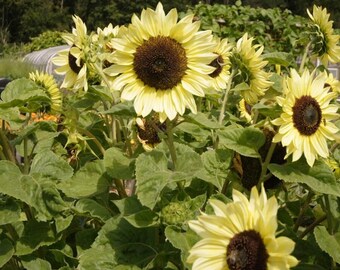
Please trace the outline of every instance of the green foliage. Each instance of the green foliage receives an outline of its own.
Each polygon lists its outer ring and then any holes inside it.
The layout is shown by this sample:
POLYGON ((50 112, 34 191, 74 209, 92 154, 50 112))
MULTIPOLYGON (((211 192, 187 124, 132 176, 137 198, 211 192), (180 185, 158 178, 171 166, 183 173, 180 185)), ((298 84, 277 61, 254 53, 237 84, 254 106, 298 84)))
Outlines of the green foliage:
MULTIPOLYGON (((283 111, 274 98, 283 94, 282 79, 287 74, 277 71, 268 78, 273 83, 263 97, 251 108, 252 122, 247 122, 240 115, 238 104, 240 92, 249 88, 249 84, 232 82, 228 89, 193 98, 199 112, 179 115, 173 120, 157 123, 158 114, 147 115, 143 120, 153 120, 150 133, 161 141, 146 151, 140 136, 140 128, 133 102, 121 101, 120 91, 112 91, 112 84, 90 85, 87 92, 62 90, 63 107, 55 120, 45 117, 53 100, 39 84, 27 78, 27 74, 5 75, 14 79, 0 95, 0 268, 5 270, 28 269, 89 270, 192 269, 187 259, 191 249, 201 238, 188 225, 203 212, 208 215, 213 214, 213 206, 207 202, 212 198, 227 204, 240 197, 231 195, 234 189, 249 196, 249 188, 241 181, 248 175, 259 188, 263 185, 268 196, 276 196, 278 204, 278 234, 292 239, 296 244, 293 255, 301 262, 295 269, 311 269, 326 270, 339 268, 340 191, 339 172, 340 162, 339 139, 329 143, 329 158, 319 158, 311 168, 303 158, 294 162, 289 158, 284 158, 286 150, 280 143, 272 144, 272 138, 278 131, 272 123, 283 111)), ((202 29, 212 29, 215 34, 236 41, 246 31, 255 37, 257 42, 265 45, 266 53, 262 56, 268 63, 268 70, 275 71, 275 65, 280 65, 285 72, 292 66, 296 66, 295 59, 301 53, 300 40, 306 20, 275 8, 268 10, 239 5, 210 5, 200 4, 191 9, 202 21, 202 29)), ((126 6, 126 1, 88 1, 67 3, 67 8, 88 19, 89 27, 104 26, 107 18, 114 22, 131 20, 130 13, 150 5, 154 6, 157 2, 135 1, 126 6), (127 7, 123 14, 116 14, 123 4, 127 7)), ((52 31, 31 40, 29 51, 59 44, 60 32, 52 31)), ((97 77, 106 76, 94 57, 85 60, 92 64, 88 68, 96 67, 97 77)), ((32 4, 41 4, 50 13, 51 3, 44 5, 36 0, 32 4)), ((26 6, 26 1, 9 1, 14 5, 26 6)), ((184 10, 189 1, 175 2, 184 10)), ((164 10, 169 10, 172 3, 167 3, 164 10)), ((2 72, 11 72, 8 65, 2 72)), ((37 16, 32 9, 27 14, 37 16)))
POLYGON ((299 41, 303 32, 307 30, 307 19, 303 17, 292 14, 289 10, 282 10, 279 8, 272 8, 268 9, 262 8, 254 8, 250 6, 238 5, 226 5, 216 4, 212 5, 200 4, 194 7, 191 11, 202 21, 201 25, 202 29, 210 29, 217 35, 223 38, 227 38, 231 41, 235 41, 242 37, 246 31, 250 36, 255 37, 255 42, 264 45, 266 52, 287 52, 295 56, 300 55, 304 48, 299 41))
POLYGON ((36 36, 38 37, 32 37, 30 42, 25 46, 25 51, 28 53, 34 51, 36 51, 51 47, 65 44, 65 42, 62 38, 62 32, 56 31, 46 31, 36 36))

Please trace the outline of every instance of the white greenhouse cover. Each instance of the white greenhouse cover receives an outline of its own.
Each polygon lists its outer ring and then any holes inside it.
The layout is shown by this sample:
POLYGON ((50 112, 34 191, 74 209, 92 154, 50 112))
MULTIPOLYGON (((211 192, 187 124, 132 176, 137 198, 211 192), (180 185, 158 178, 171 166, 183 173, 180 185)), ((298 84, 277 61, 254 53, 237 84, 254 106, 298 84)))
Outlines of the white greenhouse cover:
POLYGON ((58 52, 65 49, 69 48, 69 45, 62 45, 58 46, 52 47, 37 51, 32 52, 26 55, 23 59, 23 61, 27 62, 33 65, 37 70, 47 72, 45 73, 51 74, 55 77, 58 82, 60 82, 63 80, 63 76, 57 75, 54 71, 54 69, 58 66, 55 66, 52 62, 52 58, 57 55, 58 52))

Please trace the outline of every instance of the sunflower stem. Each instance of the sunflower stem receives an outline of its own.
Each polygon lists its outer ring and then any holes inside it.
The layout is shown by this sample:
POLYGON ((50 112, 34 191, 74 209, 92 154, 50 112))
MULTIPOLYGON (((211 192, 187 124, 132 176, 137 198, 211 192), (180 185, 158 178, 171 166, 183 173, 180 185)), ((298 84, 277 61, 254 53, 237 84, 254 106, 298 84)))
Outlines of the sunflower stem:
POLYGON ((307 45, 305 50, 301 61, 299 70, 299 74, 302 74, 304 67, 305 66, 308 54, 310 45, 311 45, 311 43, 310 41, 307 45))
POLYGON ((28 174, 29 173, 30 161, 28 153, 28 140, 26 136, 23 141, 24 145, 24 165, 23 172, 24 174, 28 174))
POLYGON ((299 236, 300 239, 303 239, 308 233, 313 231, 315 227, 319 225, 319 224, 327 219, 327 215, 326 214, 317 219, 302 232, 299 236))
POLYGON ((3 152, 6 157, 7 160, 11 161, 16 164, 17 164, 17 161, 15 157, 14 153, 10 144, 7 137, 6 136, 3 130, 4 129, 0 129, 0 143, 2 146, 3 152))
MULTIPOLYGON (((166 142, 168 146, 173 166, 172 170, 175 171, 177 162, 177 156, 175 147, 174 143, 173 130, 173 122, 168 119, 166 121, 166 133, 167 135, 166 142)), ((183 191, 184 189, 183 182, 176 182, 177 186, 178 186, 179 190, 183 191)))
POLYGON ((293 228, 294 231, 297 232, 301 224, 305 213, 309 207, 310 202, 314 195, 314 193, 310 191, 309 192, 305 201, 303 205, 300 210, 299 214, 293 228))
POLYGON ((262 164, 261 173, 258 184, 257 185, 258 190, 261 190, 261 187, 264 182, 266 178, 265 178, 267 171, 267 169, 273 154, 277 143, 272 142, 266 156, 265 160, 262 164))
POLYGON ((86 129, 78 127, 79 132, 80 132, 85 135, 92 139, 93 141, 96 145, 102 154, 103 155, 105 154, 105 150, 101 144, 98 140, 91 132, 86 129))
POLYGON ((121 179, 114 179, 114 182, 119 195, 122 198, 124 198, 128 197, 128 196, 125 190, 123 182, 121 179))
POLYGON ((229 80, 228 78, 227 86, 225 91, 224 96, 222 103, 221 110, 219 116, 219 121, 218 119, 219 124, 222 124, 223 120, 225 116, 226 104, 227 104, 229 92, 231 88, 232 82, 235 72, 234 70, 230 75, 229 80))
POLYGON ((325 194, 324 197, 326 210, 327 216, 328 232, 331 234, 333 234, 333 222, 331 213, 330 204, 330 199, 329 195, 325 194))

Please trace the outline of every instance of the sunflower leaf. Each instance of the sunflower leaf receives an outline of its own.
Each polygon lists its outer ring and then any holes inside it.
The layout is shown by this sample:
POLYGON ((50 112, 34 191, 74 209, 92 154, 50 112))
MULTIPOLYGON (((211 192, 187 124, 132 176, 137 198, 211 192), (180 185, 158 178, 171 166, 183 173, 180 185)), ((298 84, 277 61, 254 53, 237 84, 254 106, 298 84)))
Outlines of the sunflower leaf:
POLYGON ((274 164, 269 164, 268 168, 272 174, 278 178, 288 182, 303 183, 307 185, 315 191, 315 192, 333 195, 340 197, 340 186, 335 177, 333 173, 329 167, 321 161, 316 161, 313 167, 309 167, 303 158, 299 160, 299 161, 282 165, 274 164))
POLYGON ((153 209, 160 198, 163 189, 169 185, 181 181, 190 181, 195 177, 197 177, 201 174, 203 165, 200 156, 194 150, 187 146, 180 144, 175 144, 177 155, 176 169, 174 170, 169 169, 169 164, 171 163, 165 144, 161 144, 152 151, 144 153, 139 156, 136 161, 136 168, 137 190, 138 197, 141 203, 149 208, 153 209))
POLYGON ((231 125, 223 129, 218 130, 217 134, 218 134, 221 146, 235 151, 242 155, 255 158, 260 157, 258 150, 265 142, 265 137, 263 133, 258 129, 250 127, 243 128, 235 125, 231 125))
POLYGON ((322 250, 326 252, 332 257, 335 262, 340 263, 340 252, 339 254, 340 246, 340 234, 339 232, 333 235, 330 235, 327 230, 324 226, 320 226, 314 229, 314 235, 318 244, 322 250))

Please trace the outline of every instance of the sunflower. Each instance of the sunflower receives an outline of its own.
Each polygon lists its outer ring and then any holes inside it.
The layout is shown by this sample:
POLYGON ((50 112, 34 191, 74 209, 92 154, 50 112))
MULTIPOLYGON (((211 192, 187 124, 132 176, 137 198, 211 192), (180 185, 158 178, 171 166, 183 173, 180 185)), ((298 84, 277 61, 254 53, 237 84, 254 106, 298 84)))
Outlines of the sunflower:
POLYGON ((245 118, 248 123, 252 122, 252 106, 251 106, 247 103, 246 103, 245 99, 241 99, 239 102, 239 106, 238 106, 240 113, 240 117, 245 118))
POLYGON ((293 251, 295 244, 292 240, 286 237, 276 237, 278 204, 275 196, 268 199, 263 187, 260 196, 255 186, 251 191, 249 202, 243 194, 236 190, 233 191, 233 202, 227 204, 215 199, 210 199, 209 202, 214 211, 215 215, 209 215, 204 213, 197 218, 199 220, 189 221, 189 227, 203 238, 194 245, 191 249, 187 261, 193 264, 192 270, 204 270, 208 269, 221 270, 272 270, 276 269, 285 270, 297 265, 297 259, 289 254, 293 251))
POLYGON ((280 117, 272 121, 273 124, 280 126, 278 133, 273 137, 273 142, 282 142, 282 144, 287 150, 285 158, 292 154, 293 156, 292 160, 296 161, 304 154, 309 166, 313 166, 315 160, 318 155, 327 158, 329 154, 326 139, 334 140, 334 134, 338 132, 338 129, 331 121, 337 118, 337 106, 329 103, 339 95, 329 90, 329 88, 326 83, 327 77, 324 72, 315 77, 315 70, 311 73, 306 69, 300 77, 296 70, 292 69, 291 76, 284 79, 283 85, 285 97, 277 97, 277 103, 281 106, 283 111, 280 117))
POLYGON ((314 24, 313 27, 312 40, 313 52, 319 56, 321 61, 324 66, 327 66, 329 61, 333 63, 337 63, 340 62, 340 46, 337 45, 339 41, 340 35, 333 35, 333 21, 329 21, 330 14, 328 13, 326 8, 318 7, 314 5, 313 8, 313 15, 307 8, 307 12, 314 24))
POLYGON ((109 67, 105 72, 112 76, 118 75, 114 83, 114 88, 121 91, 121 100, 134 100, 134 107, 137 114, 146 117, 152 110, 159 113, 161 122, 164 122, 166 118, 173 120, 178 114, 183 115, 187 106, 193 113, 197 112, 194 96, 205 96, 204 90, 211 84, 209 75, 216 69, 208 65, 217 57, 213 52, 215 45, 211 31, 198 31, 200 26, 199 21, 193 22, 193 15, 189 15, 177 22, 178 16, 175 8, 165 15, 162 4, 158 3, 156 10, 148 9, 143 9, 140 20, 136 15, 133 15, 131 22, 125 35, 113 39, 112 43, 115 50, 115 65, 109 67))
POLYGON ((44 89, 51 101, 50 107, 52 113, 60 113, 62 109, 62 96, 57 84, 57 83, 52 75, 45 73, 37 71, 35 72, 29 73, 29 78, 44 89))
POLYGON ((262 60, 261 55, 265 47, 258 45, 252 45, 254 38, 250 37, 249 39, 247 33, 245 33, 242 38, 238 40, 231 59, 234 69, 235 67, 238 71, 236 78, 236 83, 245 83, 249 86, 246 90, 241 90, 241 94, 245 100, 248 104, 253 105, 258 102, 258 98, 264 95, 266 90, 270 87, 273 83, 269 80, 270 74, 262 69, 267 65, 267 61, 262 60))
POLYGON ((232 45, 228 41, 228 39, 222 39, 216 38, 216 47, 214 51, 214 53, 218 56, 209 64, 212 66, 216 68, 213 72, 209 74, 212 79, 212 88, 215 90, 220 90, 225 89, 227 88, 227 84, 229 80, 231 63, 229 58, 231 54, 232 45))
POLYGON ((149 151, 153 150, 154 147, 161 142, 161 140, 159 136, 158 137, 159 132, 164 132, 166 129, 166 125, 165 123, 161 123, 156 115, 152 116, 154 117, 148 118, 137 118, 136 121, 137 133, 137 137, 139 141, 142 145, 144 149, 144 150, 149 151))
POLYGON ((64 40, 71 46, 69 48, 59 51, 57 56, 52 59, 53 64, 60 67, 55 69, 56 74, 65 75, 61 88, 66 88, 68 89, 73 87, 75 90, 84 89, 86 92, 88 88, 87 77, 87 67, 85 59, 86 59, 85 51, 87 51, 88 41, 87 30, 86 26, 78 16, 73 16, 73 20, 75 24, 75 28, 73 28, 72 33, 68 33, 63 36, 64 40))
POLYGON ((325 70, 325 73, 327 77, 326 81, 326 85, 324 86, 329 86, 331 91, 335 92, 340 93, 340 81, 335 78, 334 79, 333 73, 329 72, 328 74, 325 70))

